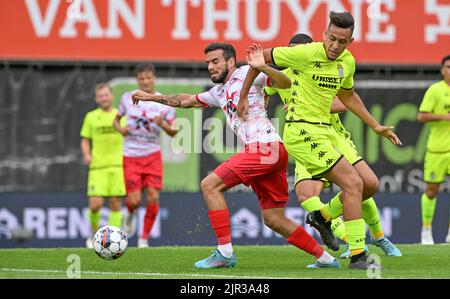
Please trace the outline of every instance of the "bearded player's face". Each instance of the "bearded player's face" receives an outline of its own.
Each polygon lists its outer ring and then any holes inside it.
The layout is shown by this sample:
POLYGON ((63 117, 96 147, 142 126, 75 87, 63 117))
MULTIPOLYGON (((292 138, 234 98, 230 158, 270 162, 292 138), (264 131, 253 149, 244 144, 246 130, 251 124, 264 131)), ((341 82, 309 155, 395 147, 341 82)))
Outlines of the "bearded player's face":
POLYGON ((212 82, 217 83, 223 83, 227 77, 229 73, 229 60, 226 60, 222 48, 217 50, 211 51, 206 54, 206 62, 208 66, 208 71, 210 75, 212 82))

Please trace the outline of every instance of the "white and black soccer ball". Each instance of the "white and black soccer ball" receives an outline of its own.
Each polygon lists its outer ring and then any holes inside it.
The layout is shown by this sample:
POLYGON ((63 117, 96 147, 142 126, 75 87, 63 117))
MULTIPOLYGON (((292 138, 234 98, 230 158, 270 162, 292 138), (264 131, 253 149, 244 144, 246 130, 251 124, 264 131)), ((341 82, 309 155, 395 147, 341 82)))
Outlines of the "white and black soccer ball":
POLYGON ((103 259, 107 260, 111 260, 116 259, 122 256, 125 252, 127 248, 128 244, 128 240, 125 234, 118 227, 112 226, 103 226, 94 234, 93 241, 93 247, 96 254, 103 259))

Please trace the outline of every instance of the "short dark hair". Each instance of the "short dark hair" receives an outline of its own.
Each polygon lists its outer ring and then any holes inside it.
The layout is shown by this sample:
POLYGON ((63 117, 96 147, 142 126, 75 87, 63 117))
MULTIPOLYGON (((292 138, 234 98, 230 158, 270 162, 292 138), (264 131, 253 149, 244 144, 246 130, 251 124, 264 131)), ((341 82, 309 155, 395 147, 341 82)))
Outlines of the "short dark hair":
POLYGON ((309 35, 301 33, 298 33, 291 37, 290 42, 289 40, 289 45, 292 44, 304 44, 313 42, 313 40, 309 35))
POLYGON ((156 74, 156 70, 155 66, 151 63, 142 63, 137 65, 134 71, 135 76, 136 76, 141 73, 146 72, 152 72, 155 76, 156 74))
POLYGON ((232 44, 225 43, 210 43, 204 50, 204 54, 206 54, 209 52, 221 49, 224 53, 224 56, 225 60, 228 60, 233 57, 236 62, 236 51, 232 44))
POLYGON ((443 67, 447 60, 450 60, 450 55, 448 55, 444 57, 441 62, 441 67, 443 67))
POLYGON ((349 29, 354 30, 354 19, 352 15, 348 12, 337 12, 331 11, 329 15, 330 22, 328 28, 330 28, 332 24, 333 25, 340 28, 349 29))

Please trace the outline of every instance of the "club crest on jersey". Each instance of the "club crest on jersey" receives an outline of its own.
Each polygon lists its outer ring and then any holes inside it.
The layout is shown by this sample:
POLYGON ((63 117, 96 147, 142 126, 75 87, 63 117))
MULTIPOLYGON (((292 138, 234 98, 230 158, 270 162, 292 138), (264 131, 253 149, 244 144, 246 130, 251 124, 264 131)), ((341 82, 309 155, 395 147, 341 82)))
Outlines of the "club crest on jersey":
POLYGON ((344 73, 343 66, 340 64, 338 64, 337 67, 339 78, 343 78, 344 77, 344 73))

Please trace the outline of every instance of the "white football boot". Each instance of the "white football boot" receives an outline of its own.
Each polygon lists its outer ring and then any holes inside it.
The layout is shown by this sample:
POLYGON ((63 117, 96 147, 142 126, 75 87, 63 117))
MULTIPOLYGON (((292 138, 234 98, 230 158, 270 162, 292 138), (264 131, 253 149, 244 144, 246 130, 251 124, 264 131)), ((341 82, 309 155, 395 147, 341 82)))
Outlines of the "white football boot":
POLYGON ((93 242, 91 237, 88 237, 86 240, 85 246, 87 247, 85 248, 92 249, 93 249, 93 242))
POLYGON ((148 240, 139 238, 138 241, 138 248, 147 248, 149 247, 148 242, 148 240))

